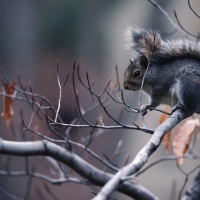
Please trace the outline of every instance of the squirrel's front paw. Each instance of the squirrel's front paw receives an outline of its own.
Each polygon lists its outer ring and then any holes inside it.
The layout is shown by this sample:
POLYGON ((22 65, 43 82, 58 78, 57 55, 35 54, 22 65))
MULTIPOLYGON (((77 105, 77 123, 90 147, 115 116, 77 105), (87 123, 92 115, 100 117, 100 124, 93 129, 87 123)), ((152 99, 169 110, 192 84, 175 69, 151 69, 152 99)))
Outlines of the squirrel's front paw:
POLYGON ((142 115, 143 116, 147 114, 147 110, 150 106, 151 105, 147 104, 142 106, 141 105, 140 112, 142 115))

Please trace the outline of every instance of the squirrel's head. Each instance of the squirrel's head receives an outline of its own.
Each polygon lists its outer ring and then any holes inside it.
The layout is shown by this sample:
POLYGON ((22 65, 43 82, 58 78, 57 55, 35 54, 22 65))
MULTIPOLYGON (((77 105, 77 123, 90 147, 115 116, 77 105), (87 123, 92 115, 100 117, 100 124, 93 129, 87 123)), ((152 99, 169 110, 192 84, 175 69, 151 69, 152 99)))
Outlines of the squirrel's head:
POLYGON ((138 59, 140 60, 132 60, 134 59, 130 58, 130 64, 126 70, 124 76, 124 89, 129 90, 135 91, 140 89, 141 87, 143 78, 145 74, 148 64, 148 60, 146 56, 144 55, 143 55, 138 59))

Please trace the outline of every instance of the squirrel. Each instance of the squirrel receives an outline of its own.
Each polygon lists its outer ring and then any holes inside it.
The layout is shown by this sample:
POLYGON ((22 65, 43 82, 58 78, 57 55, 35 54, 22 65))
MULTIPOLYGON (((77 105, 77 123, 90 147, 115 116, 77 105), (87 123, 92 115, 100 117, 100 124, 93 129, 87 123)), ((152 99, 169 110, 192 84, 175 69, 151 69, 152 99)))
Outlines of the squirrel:
POLYGON ((195 113, 200 113, 200 44, 197 42, 193 42, 187 39, 183 40, 176 40, 166 41, 162 40, 159 33, 151 30, 141 29, 143 28, 128 28, 125 35, 128 42, 128 46, 132 51, 132 58, 130 58, 130 64, 126 70, 124 76, 124 89, 135 91, 141 89, 149 95, 150 99, 150 104, 143 106, 140 111, 143 115, 147 113, 147 109, 154 108, 161 104, 171 105, 172 109, 172 114, 176 109, 181 109, 187 112, 191 115, 195 113))

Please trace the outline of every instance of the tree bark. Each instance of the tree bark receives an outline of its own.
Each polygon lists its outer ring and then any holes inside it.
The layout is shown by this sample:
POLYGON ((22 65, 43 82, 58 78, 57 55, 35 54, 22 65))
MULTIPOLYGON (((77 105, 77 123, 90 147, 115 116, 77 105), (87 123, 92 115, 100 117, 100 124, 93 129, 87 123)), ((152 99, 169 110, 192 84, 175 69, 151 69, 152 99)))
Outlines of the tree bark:
MULTIPOLYGON (((76 154, 53 143, 45 140, 41 141, 27 142, 18 142, 8 141, 1 139, 0 142, 0 153, 3 154, 19 156, 35 156, 39 155, 44 156, 49 156, 65 164, 81 175, 83 177, 89 180, 93 184, 98 186, 102 186, 108 182, 113 176, 113 175, 98 169, 87 162, 80 157, 76 154)), ((156 196, 140 185, 130 181, 124 181, 117 189, 118 191, 127 195, 134 199, 147 200, 155 200, 159 199, 156 196)))

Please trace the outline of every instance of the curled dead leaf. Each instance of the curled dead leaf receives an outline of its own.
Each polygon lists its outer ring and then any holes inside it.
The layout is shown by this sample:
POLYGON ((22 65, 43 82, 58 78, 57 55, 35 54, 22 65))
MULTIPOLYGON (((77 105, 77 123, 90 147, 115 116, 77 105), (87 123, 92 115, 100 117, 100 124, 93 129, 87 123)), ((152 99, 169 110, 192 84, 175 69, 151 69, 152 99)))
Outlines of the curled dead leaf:
MULTIPOLYGON (((187 151, 189 147, 189 145, 196 130, 199 125, 199 120, 197 119, 192 119, 187 121, 178 129, 178 130, 175 134, 172 145, 173 145, 173 150, 176 156, 180 156, 184 155, 187 151)), ((184 160, 184 158, 178 158, 177 161, 180 164, 182 164, 184 160)))
POLYGON ((4 83, 3 88, 3 94, 8 95, 10 96, 3 96, 3 111, 1 115, 5 120, 6 121, 6 125, 9 126, 9 124, 10 120, 14 113, 13 110, 12 105, 13 107, 14 98, 16 94, 16 91, 14 87, 18 84, 17 83, 16 81, 10 84, 8 83, 4 83))

